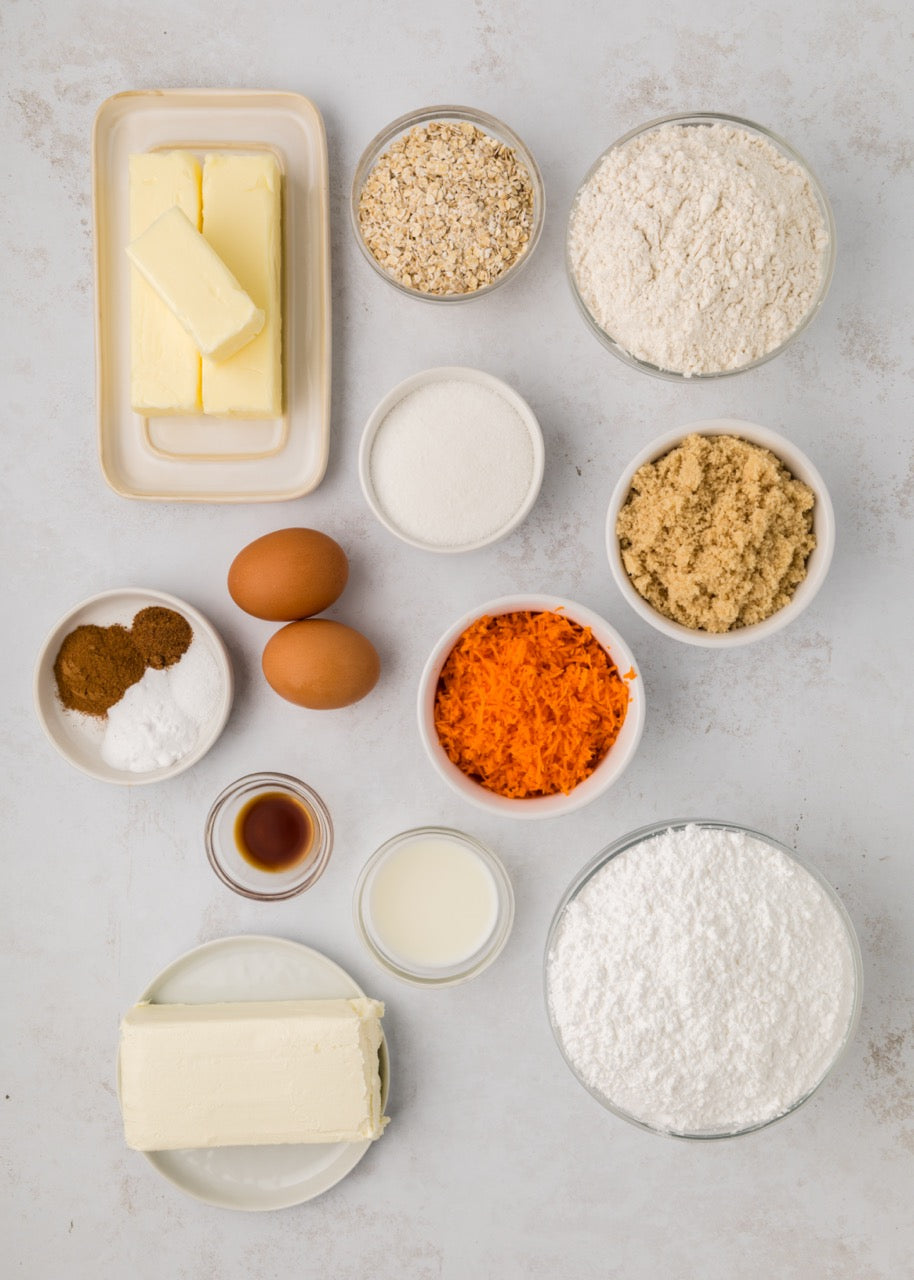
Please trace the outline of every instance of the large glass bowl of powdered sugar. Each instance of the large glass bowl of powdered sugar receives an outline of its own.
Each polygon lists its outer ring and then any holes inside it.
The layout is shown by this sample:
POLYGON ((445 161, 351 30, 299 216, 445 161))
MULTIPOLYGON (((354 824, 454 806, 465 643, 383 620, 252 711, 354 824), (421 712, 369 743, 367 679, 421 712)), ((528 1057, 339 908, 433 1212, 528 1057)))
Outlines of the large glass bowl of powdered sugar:
POLYGON ((615 841, 582 870, 561 900, 549 932, 544 965, 547 1011, 558 1046, 573 1074, 604 1107, 641 1128, 691 1140, 733 1137, 756 1131, 792 1113, 813 1095, 833 1069, 854 1037, 861 1005, 862 961, 854 928, 840 900, 820 872, 773 838, 740 825, 705 819, 666 821, 643 827, 615 841))
POLYGON ((809 166, 787 142, 759 124, 719 113, 676 114, 651 121, 620 138, 601 155, 586 176, 572 203, 566 243, 566 264, 573 295, 586 322, 601 342, 629 366, 671 380, 717 378, 752 369, 781 353, 810 324, 826 297, 835 262, 835 226, 827 196, 809 166))

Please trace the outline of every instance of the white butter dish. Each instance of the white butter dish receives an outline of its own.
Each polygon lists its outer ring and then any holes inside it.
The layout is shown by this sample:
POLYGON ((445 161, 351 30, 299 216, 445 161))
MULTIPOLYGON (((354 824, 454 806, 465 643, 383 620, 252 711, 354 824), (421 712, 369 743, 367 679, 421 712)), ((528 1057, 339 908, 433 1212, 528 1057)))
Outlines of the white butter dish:
POLYGON ((93 195, 95 234, 98 445, 101 467, 107 483, 122 496, 159 501, 256 502, 292 499, 314 490, 324 476, 329 452, 330 332, 329 190, 326 139, 321 115, 306 97, 285 91, 185 90, 123 92, 106 100, 97 112, 93 133, 93 195), (268 151, 276 156, 283 174, 282 215, 283 416, 269 419, 237 419, 199 415, 144 417, 132 410, 130 388, 130 264, 124 252, 129 241, 129 160, 130 154, 184 149, 202 160, 207 153, 268 151))

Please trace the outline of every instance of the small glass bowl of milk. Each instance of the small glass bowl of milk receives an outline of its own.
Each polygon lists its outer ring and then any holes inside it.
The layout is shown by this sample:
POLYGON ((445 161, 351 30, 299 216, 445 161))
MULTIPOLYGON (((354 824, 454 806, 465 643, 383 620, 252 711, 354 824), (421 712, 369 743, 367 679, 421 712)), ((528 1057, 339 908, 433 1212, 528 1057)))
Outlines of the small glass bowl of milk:
POLYGON ((508 941, 514 918, 514 896, 510 880, 500 859, 479 841, 452 828, 424 827, 400 833, 383 844, 365 864, 355 888, 354 908, 357 931, 376 962, 403 981, 422 986, 456 985, 478 975, 494 961, 508 941))

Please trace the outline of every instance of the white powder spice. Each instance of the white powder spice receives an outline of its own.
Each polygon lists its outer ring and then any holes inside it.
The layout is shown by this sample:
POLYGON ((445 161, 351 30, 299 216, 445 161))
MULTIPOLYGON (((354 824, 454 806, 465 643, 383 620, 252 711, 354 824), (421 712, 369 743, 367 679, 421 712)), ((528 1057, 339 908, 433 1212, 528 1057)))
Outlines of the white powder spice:
POLYGON ((842 916, 817 880, 781 850, 746 833, 693 826, 663 832, 616 856, 593 876, 562 914, 548 957, 548 1001, 566 1055, 584 1081, 615 1106, 655 1128, 680 1134, 728 1132, 760 1124, 785 1113, 819 1083, 844 1042, 853 1012, 856 979, 851 942, 842 916))
POLYGON ((480 383, 451 379, 427 383, 408 394, 392 408, 380 425, 371 449, 369 471, 377 501, 390 523, 412 539, 440 548, 456 548, 471 545, 494 535, 513 519, 528 497, 534 477, 534 450, 528 426, 512 404, 497 392, 480 383))
POLYGON ((649 131, 610 151, 580 192, 571 216, 568 251, 578 291, 597 324, 628 353, 660 368, 690 376, 738 369, 776 349, 797 329, 815 302, 822 278, 828 230, 807 172, 764 137, 729 123, 705 125, 668 124, 649 131))
POLYGON ((113 768, 139 773, 170 766, 190 753, 215 714, 222 695, 222 680, 220 670, 208 645, 196 636, 179 661, 166 669, 148 668, 144 674, 107 713, 101 748, 102 759, 113 768))

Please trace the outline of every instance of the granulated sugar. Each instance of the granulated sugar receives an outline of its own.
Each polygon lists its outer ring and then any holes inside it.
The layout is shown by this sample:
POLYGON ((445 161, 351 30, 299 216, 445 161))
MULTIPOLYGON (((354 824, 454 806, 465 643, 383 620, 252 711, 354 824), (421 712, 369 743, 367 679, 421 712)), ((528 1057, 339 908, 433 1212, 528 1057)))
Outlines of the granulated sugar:
POLYGON ((442 549, 470 546, 494 535, 513 519, 528 497, 534 476, 534 447, 526 424, 512 404, 490 387, 474 382, 448 379, 429 383, 409 393, 391 409, 380 425, 370 455, 370 476, 375 495, 388 520, 409 538, 442 549))
POLYGON ((618 1108, 653 1127, 680 1134, 730 1132, 766 1122, 787 1111, 819 1083, 843 1044, 853 1012, 856 985, 853 954, 845 922, 823 888, 806 870, 780 850, 746 833, 693 826, 664 832, 620 854, 596 872, 562 914, 548 958, 548 996, 551 1014, 568 1059, 585 1082, 618 1108))
POLYGON ((694 125, 668 124, 639 135, 609 152, 580 193, 572 214, 569 243, 572 270, 581 297, 599 326, 623 349, 644 362, 689 376, 737 369, 775 350, 796 330, 816 301, 829 234, 808 174, 764 137, 730 124, 694 125))

